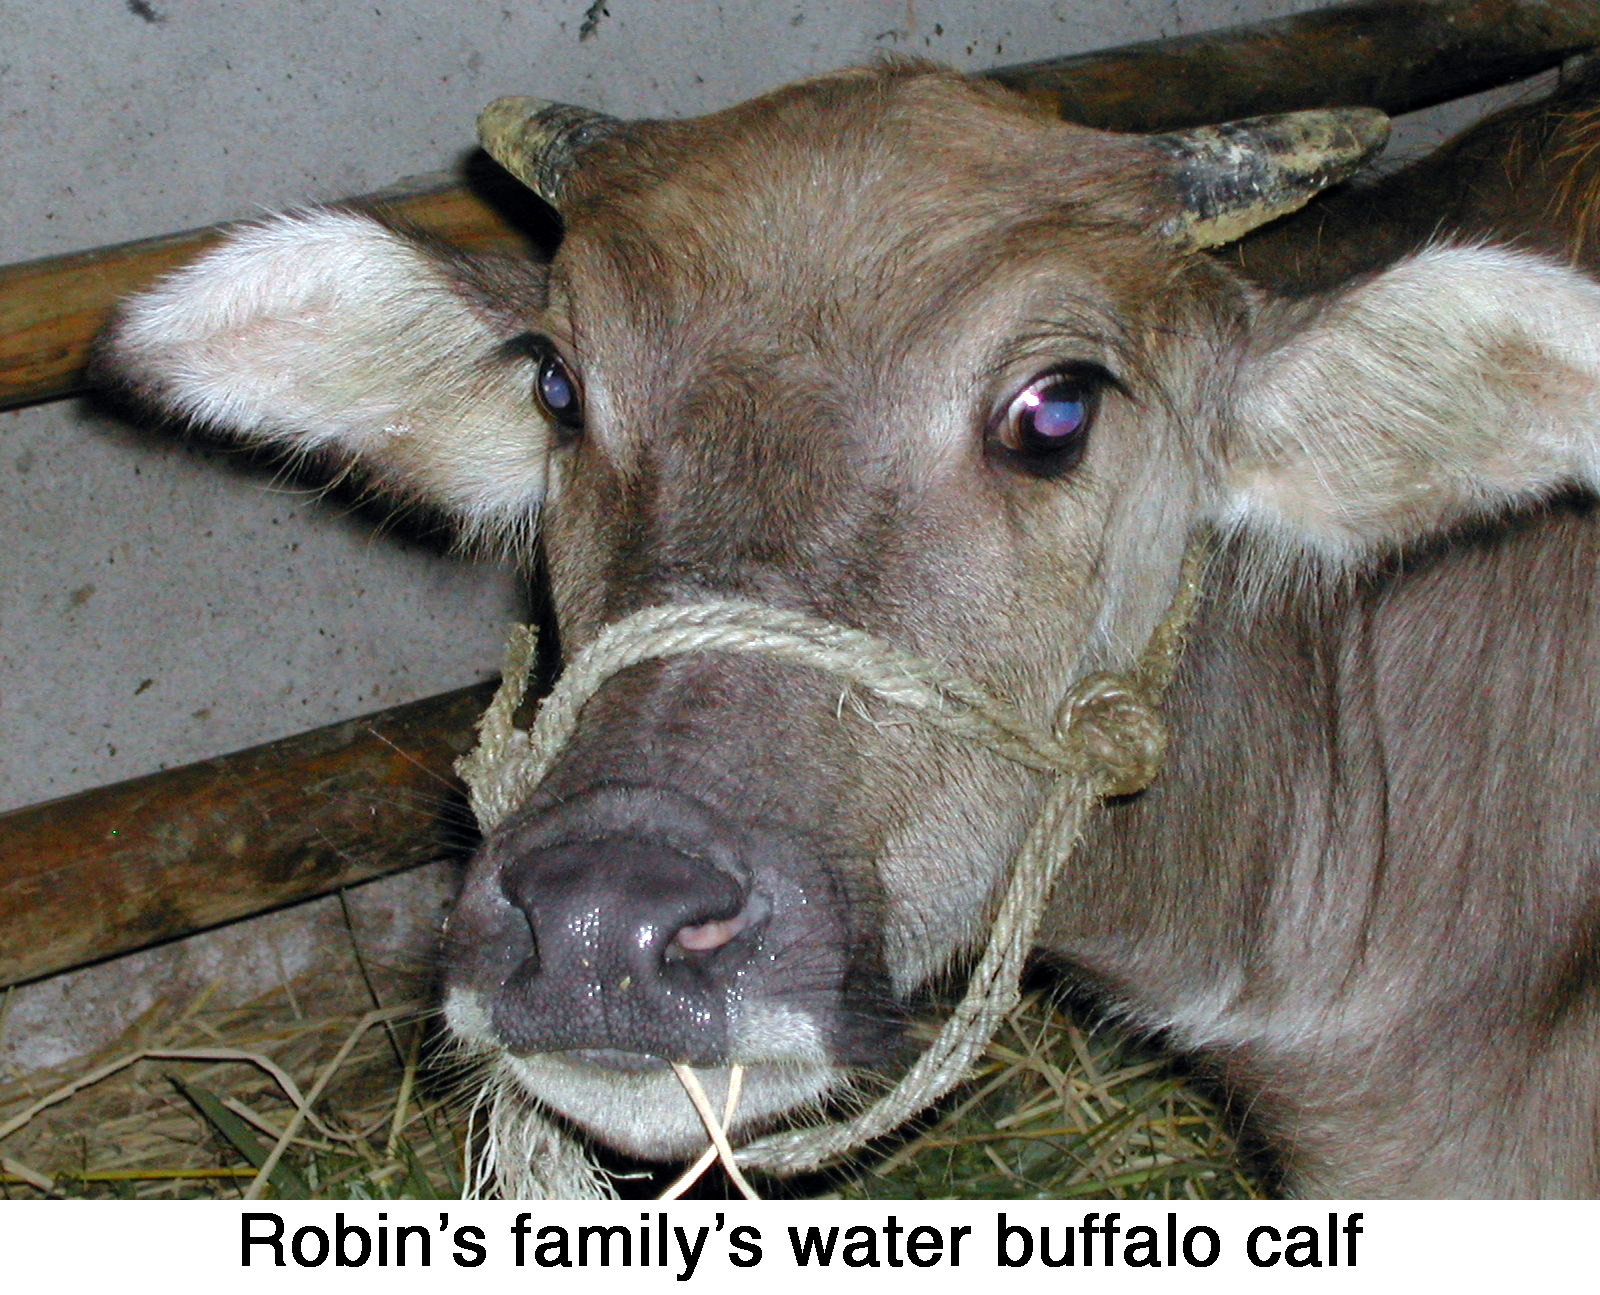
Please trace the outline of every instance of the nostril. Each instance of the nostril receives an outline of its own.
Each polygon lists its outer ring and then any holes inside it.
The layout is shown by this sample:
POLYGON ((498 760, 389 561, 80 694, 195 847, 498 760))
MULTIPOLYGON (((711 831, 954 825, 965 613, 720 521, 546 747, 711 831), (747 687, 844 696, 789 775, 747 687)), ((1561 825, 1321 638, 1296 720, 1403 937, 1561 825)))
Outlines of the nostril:
POLYGON ((753 894, 738 913, 728 918, 721 918, 685 925, 676 932, 665 950, 665 956, 669 961, 695 954, 711 954, 730 944, 764 917, 768 910, 768 905, 762 897, 753 894))
POLYGON ((689 952, 707 952, 717 949, 730 942, 748 925, 748 919, 742 913, 730 919, 718 920, 684 928, 676 933, 675 942, 682 949, 689 952))

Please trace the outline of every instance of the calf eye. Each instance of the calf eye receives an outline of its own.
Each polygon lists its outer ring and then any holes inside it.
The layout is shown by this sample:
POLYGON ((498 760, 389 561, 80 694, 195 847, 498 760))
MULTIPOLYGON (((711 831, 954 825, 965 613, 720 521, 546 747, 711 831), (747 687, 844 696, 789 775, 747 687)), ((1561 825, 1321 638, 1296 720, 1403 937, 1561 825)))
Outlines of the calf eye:
POLYGON ((569 431, 582 430, 582 400, 578 385, 566 366, 553 350, 543 349, 540 355, 534 388, 537 401, 544 412, 561 427, 569 431))
POLYGON ((1081 459, 1099 404, 1101 389, 1112 379, 1094 366, 1076 365, 1055 369, 1037 377, 1015 395, 989 426, 986 440, 994 453, 1010 466, 1038 477, 1056 477, 1073 469, 1081 459))

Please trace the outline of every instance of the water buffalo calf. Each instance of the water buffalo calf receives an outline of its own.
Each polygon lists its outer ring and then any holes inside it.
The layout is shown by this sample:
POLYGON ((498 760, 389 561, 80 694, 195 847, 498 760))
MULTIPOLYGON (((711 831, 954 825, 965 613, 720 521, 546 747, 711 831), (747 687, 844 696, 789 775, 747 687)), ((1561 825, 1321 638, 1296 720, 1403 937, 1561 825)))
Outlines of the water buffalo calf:
MULTIPOLYGON (((561 212, 565 236, 549 265, 469 258, 361 210, 309 210, 256 224, 124 309, 102 361, 139 399, 217 430, 358 466, 384 487, 453 512, 468 537, 544 563, 566 651, 647 605, 734 595, 855 625, 959 669, 1044 723, 1084 672, 1129 666, 1170 602, 1190 537, 1212 528, 1222 547, 1170 706, 1174 748, 1155 787, 1106 807, 1052 899, 1041 943, 1121 1016, 1202 1058, 1281 1157, 1289 1191, 1337 1194, 1589 1194, 1600 1190, 1600 590, 1589 490, 1600 484, 1600 287, 1557 256, 1443 235, 1370 272, 1294 296, 1263 288, 1208 251, 1296 204, 1375 142, 1371 113, 1315 119, 1311 154, 1293 121, 1151 138, 1103 134, 1053 120, 994 86, 910 63, 824 76, 699 120, 626 123, 530 100, 499 103, 485 117, 498 157, 561 212)), ((740 654, 708 653, 628 668, 599 691, 549 778, 482 845, 448 934, 447 1015, 456 1034, 495 1055, 505 1076, 600 1139, 649 1158, 683 1156, 703 1136, 664 1059, 702 1067, 714 1092, 734 1062, 748 1071, 741 1134, 843 1097, 900 1055, 903 1002, 970 955, 1046 780, 872 705, 845 706, 830 676, 740 654)))

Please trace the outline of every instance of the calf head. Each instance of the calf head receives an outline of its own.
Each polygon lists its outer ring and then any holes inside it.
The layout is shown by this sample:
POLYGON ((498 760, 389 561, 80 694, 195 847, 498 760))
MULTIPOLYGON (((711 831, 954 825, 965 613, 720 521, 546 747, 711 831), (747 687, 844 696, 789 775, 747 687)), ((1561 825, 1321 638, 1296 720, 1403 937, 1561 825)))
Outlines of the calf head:
MULTIPOLYGON (((498 154, 560 208, 566 234, 548 266, 468 259, 361 211, 310 211, 251 227, 126 309, 105 343, 105 367, 145 399, 225 431, 357 463, 381 483, 455 512, 469 537, 542 553, 565 650, 582 649, 611 621, 653 604, 736 594, 857 626, 952 665, 1044 721, 1085 670, 1128 665, 1170 601, 1188 537, 1206 523, 1251 536, 1279 568, 1350 563, 1572 479, 1591 479, 1597 292, 1577 276, 1506 252, 1438 249, 1321 301, 1264 299, 1199 251, 1300 200, 1239 202, 1277 184, 1268 141, 1281 126, 1148 140, 1067 126, 992 87, 926 68, 895 67, 827 76, 694 122, 618 123, 524 102, 499 105, 487 116, 498 154)), ((848 1091, 852 1076, 892 1060, 905 998, 967 954, 1042 792, 1038 777, 924 731, 819 674, 742 655, 709 653, 624 670, 590 701, 573 740, 541 786, 485 840, 449 929, 448 1018, 459 1036, 494 1053, 511 1079, 607 1141, 648 1157, 689 1151, 700 1126, 664 1063, 747 1068, 745 1129, 848 1091)), ((1335 121, 1348 163, 1382 136, 1373 114, 1335 121)), ((1305 192, 1341 172, 1318 153, 1305 192)))

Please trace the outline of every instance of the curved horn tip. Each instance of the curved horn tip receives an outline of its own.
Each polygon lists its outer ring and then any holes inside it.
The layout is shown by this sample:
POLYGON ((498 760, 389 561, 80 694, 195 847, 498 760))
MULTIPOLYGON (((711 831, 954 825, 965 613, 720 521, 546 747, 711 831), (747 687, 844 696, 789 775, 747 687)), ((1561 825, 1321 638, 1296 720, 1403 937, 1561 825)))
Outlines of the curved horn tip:
POLYGON ((1387 113, 1379 109, 1367 107, 1357 107, 1330 111, 1342 116, 1351 131, 1368 151, 1366 156, 1370 159, 1386 146, 1391 132, 1391 119, 1387 113))
POLYGON ((1263 224, 1298 209, 1323 189, 1350 177, 1372 160, 1387 142, 1390 126, 1387 115, 1372 107, 1310 110, 1255 118, 1158 136, 1153 141, 1172 158, 1181 211, 1160 229, 1165 236, 1188 247, 1207 248, 1231 242, 1263 224))
POLYGON ((528 122, 553 105, 550 101, 527 96, 514 95, 497 98, 481 110, 477 118, 477 131, 480 142, 491 155, 515 145, 528 122))
POLYGON ((482 148, 500 165, 552 205, 556 205, 566 176, 578 152, 616 127, 616 119, 589 109, 528 96, 506 96, 492 101, 477 117, 477 131, 482 148))

